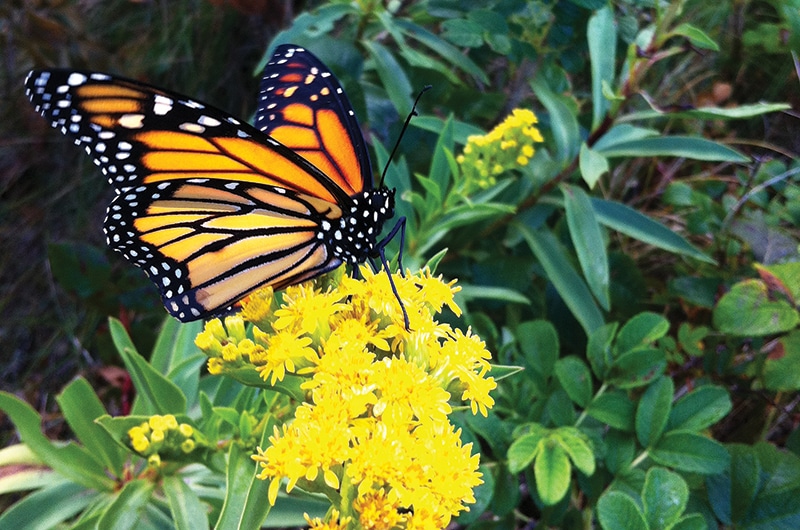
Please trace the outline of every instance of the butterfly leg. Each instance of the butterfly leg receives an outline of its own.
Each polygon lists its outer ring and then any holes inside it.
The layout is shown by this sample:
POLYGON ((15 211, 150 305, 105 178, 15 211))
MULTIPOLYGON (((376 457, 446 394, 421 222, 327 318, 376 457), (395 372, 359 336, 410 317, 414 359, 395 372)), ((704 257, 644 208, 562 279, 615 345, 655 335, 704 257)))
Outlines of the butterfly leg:
POLYGON ((405 237, 406 217, 400 217, 397 222, 385 238, 376 244, 376 247, 382 255, 384 250, 384 249, 388 244, 396 235, 399 230, 400 232, 400 241, 398 255, 398 268, 402 277, 406 277, 405 276, 402 264, 402 260, 405 237))
POLYGON ((410 330, 409 318, 405 307, 394 283, 390 270, 390 266, 386 257, 384 247, 379 247, 379 255, 384 268, 389 280, 391 288, 399 304, 403 314, 405 329, 410 330))

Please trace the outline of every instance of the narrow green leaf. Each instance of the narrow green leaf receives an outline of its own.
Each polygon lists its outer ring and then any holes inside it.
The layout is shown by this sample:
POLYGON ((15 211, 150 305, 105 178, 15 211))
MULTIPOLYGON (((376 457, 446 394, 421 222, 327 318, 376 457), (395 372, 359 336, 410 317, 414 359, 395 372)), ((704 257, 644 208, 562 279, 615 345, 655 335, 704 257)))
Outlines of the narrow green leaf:
POLYGON ((150 359, 150 364, 158 371, 164 374, 169 374, 177 366, 189 359, 196 357, 198 350, 194 343, 195 336, 203 330, 203 322, 199 321, 187 323, 182 323, 171 317, 165 317, 150 359))
POLYGON ((411 111, 412 101, 411 95, 412 91, 411 84, 404 70, 387 48, 375 41, 364 40, 360 43, 365 47, 373 61, 379 78, 390 100, 401 117, 406 116, 411 111))
POLYGON ((650 312, 642 312, 629 319, 623 326, 618 335, 615 345, 615 351, 617 355, 641 348, 649 347, 652 343, 666 335, 669 329, 669 321, 660 315, 650 312))
POLYGON ((592 204, 587 194, 580 187, 569 185, 564 185, 560 187, 563 194, 567 221, 572 241, 585 279, 600 305, 606 312, 610 309, 609 286, 609 268, 605 242, 599 227, 592 204))
POLYGON ((651 383, 643 395, 638 405, 635 424, 637 437, 641 445, 646 448, 656 443, 660 438, 668 421, 674 390, 674 385, 671 379, 667 377, 660 377, 651 383))
POLYGON ((663 468, 653 467, 647 471, 642 497, 644 512, 650 530, 668 530, 677 522, 686 507, 689 495, 689 489, 685 480, 679 475, 663 468))
POLYGON ((543 443, 534 463, 534 475, 536 479, 536 489, 544 505, 548 506, 553 505, 560 501, 568 491, 571 480, 571 465, 567 454, 556 439, 548 439, 543 443))
POLYGON ((135 529, 139 525, 156 486, 152 481, 141 479, 134 479, 124 485, 103 514, 98 522, 98 528, 105 528, 119 530, 135 529))
POLYGON ((552 233, 544 229, 533 231, 521 224, 515 222, 514 227, 518 230, 545 271, 549 279, 566 304, 588 335, 604 324, 602 315, 595 303, 586 285, 573 268, 555 237, 552 233))
POLYGON ((681 517, 669 530, 708 530, 708 524, 705 518, 701 514, 695 513, 681 517))
POLYGON ((106 470, 101 462, 84 448, 72 442, 56 445, 41 433, 41 417, 29 404, 6 392, 0 392, 0 409, 6 413, 15 426, 21 439, 41 461, 64 477, 85 487, 101 491, 111 491, 115 486, 115 481, 107 475, 106 470))
POLYGON ((617 530, 623 528, 627 530, 649 530, 644 515, 633 499, 629 496, 619 491, 609 491, 601 496, 598 502, 597 508, 599 521, 603 529, 608 530, 617 530))
POLYGON ((686 158, 696 160, 741 163, 748 163, 750 158, 729 147, 714 141, 699 137, 674 135, 640 139, 608 145, 600 149, 595 146, 596 151, 607 158, 624 157, 636 158, 643 157, 658 157, 665 156, 686 158))
MULTIPOLYGON (((452 173, 447 157, 447 153, 453 153, 455 146, 453 138, 453 123, 451 118, 445 121, 444 127, 438 137, 434 150, 429 173, 429 178, 436 182, 440 190, 445 190, 449 189, 452 173)), ((442 206, 440 204, 435 206, 442 206)))
POLYGON ((707 120, 724 120, 747 119, 769 113, 783 111, 791 109, 791 105, 784 103, 771 103, 764 102, 725 108, 715 107, 702 107, 695 109, 670 112, 655 108, 651 110, 638 112, 630 114, 624 117, 625 120, 649 120, 657 118, 683 118, 707 120))
POLYGON ((181 476, 177 475, 170 475, 163 478, 163 489, 168 501, 173 520, 175 524, 176 529, 185 530, 200 530, 209 528, 209 524, 206 507, 188 485, 183 480, 181 476))
POLYGON ((508 288, 462 284, 460 294, 467 300, 475 300, 479 299, 504 301, 504 302, 530 305, 531 301, 526 297, 517 291, 508 288))
POLYGON ((672 34, 685 36, 696 47, 711 50, 716 52, 720 50, 718 44, 699 28, 687 23, 683 23, 671 31, 672 34))
POLYGON ((607 5, 593 14, 589 21, 587 29, 587 38, 589 50, 592 79, 592 99, 593 107, 592 130, 596 129, 602 121, 609 108, 609 101, 603 96, 603 83, 612 84, 614 79, 617 35, 613 12, 607 5))
POLYGON ((595 330, 589 337, 586 349, 586 355, 595 376, 602 381, 605 381, 613 362, 613 351, 612 344, 618 328, 618 323, 609 323, 595 330))
POLYGON ((392 19, 396 26, 402 30, 405 35, 417 41, 445 59, 458 68, 475 77, 484 83, 489 83, 487 75, 484 70, 460 51, 460 50, 426 29, 406 19, 392 19))
POLYGON ((633 403, 626 393, 620 390, 608 391, 595 398, 589 405, 587 409, 587 414, 601 422, 625 432, 630 432, 634 430, 635 407, 633 403))
POLYGON ((517 473, 521 471, 531 463, 538 455, 542 447, 541 443, 544 438, 546 431, 528 434, 514 440, 509 448, 507 454, 508 464, 509 470, 513 473, 517 473))
POLYGON ((713 440, 693 432, 685 431, 671 431, 663 436, 656 446, 650 452, 650 457, 657 463, 679 470, 704 474, 720 473, 728 467, 730 462, 730 457, 724 446, 713 440))
MULTIPOLYGON (((231 444, 228 457, 226 476, 225 498, 222 510, 215 526, 216 530, 236 530, 248 528, 260 528, 264 520, 270 512, 271 506, 268 500, 268 493, 269 481, 257 479, 258 465, 252 460, 250 452, 244 450, 236 444, 231 444)), ((272 432, 273 420, 265 422, 259 447, 265 447, 269 444, 268 437, 272 432)))
POLYGON ((567 393, 571 400, 582 408, 586 407, 592 396, 592 380, 590 371, 588 367, 580 358, 571 355, 559 358, 555 365, 555 374, 562 387, 567 393))
POLYGON ((109 324, 110 332, 115 345, 127 368, 137 392, 137 402, 134 406, 133 414, 182 414, 186 412, 186 398, 181 389, 152 367, 137 351, 121 322, 117 319, 109 318, 109 324))
POLYGON ((593 198, 591 202, 599 221, 603 224, 626 235, 667 251, 686 255, 707 263, 715 264, 715 261, 689 243, 686 239, 658 222, 621 203, 593 198))
POLYGON ((94 490, 85 488, 79 484, 61 479, 57 482, 42 489, 31 493, 5 509, 0 516, 0 528, 18 530, 35 530, 60 528, 62 524, 68 521, 87 507, 100 494, 94 490))
POLYGON ((729 413, 732 407, 730 396, 725 388, 714 385, 706 385, 695 389, 680 398, 671 409, 668 425, 668 430, 684 430, 699 431, 709 427, 719 421, 729 413))
POLYGON ((658 129, 646 128, 623 123, 612 127, 601 137, 593 144, 592 148, 596 153, 608 147, 616 144, 645 138, 658 137, 661 133, 658 129))
POLYGON ((579 147, 581 143, 580 128, 573 108, 567 104, 566 97, 555 93, 548 87, 543 79, 535 78, 529 82, 537 98, 549 113, 552 138, 556 146, 556 159, 561 165, 565 165, 572 161, 579 151, 579 147))
POLYGON ((121 477, 122 469, 127 454, 116 445, 105 430, 94 422, 98 418, 106 414, 106 411, 92 388, 84 378, 80 377, 71 382, 56 399, 66 420, 76 437, 83 445, 89 454, 97 458, 109 471, 115 477, 121 477))
POLYGON ((592 149, 584 142, 581 145, 579 157, 579 165, 581 176, 591 190, 593 189, 598 180, 606 173, 609 172, 610 166, 607 158, 592 149))
POLYGON ((512 206, 500 203, 485 203, 483 204, 460 205, 449 209, 436 224, 436 229, 449 231, 455 228, 486 220, 495 217, 514 213, 514 207, 512 206))
POLYGON ((434 116, 423 116, 414 117, 410 123, 411 126, 432 132, 438 134, 443 130, 447 121, 450 120, 453 125, 453 138, 455 142, 462 145, 466 144, 469 136, 476 135, 484 135, 485 131, 471 124, 454 119, 451 115, 447 120, 434 116))

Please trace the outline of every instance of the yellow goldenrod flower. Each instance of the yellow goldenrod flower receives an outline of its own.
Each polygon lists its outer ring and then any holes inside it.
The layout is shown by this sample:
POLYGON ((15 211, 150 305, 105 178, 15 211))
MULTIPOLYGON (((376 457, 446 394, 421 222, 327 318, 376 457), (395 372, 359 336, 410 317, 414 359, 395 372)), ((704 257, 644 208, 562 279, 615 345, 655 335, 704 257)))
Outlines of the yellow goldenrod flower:
POLYGON ((535 152, 534 144, 543 142, 544 140, 539 130, 534 126, 538 121, 534 113, 527 109, 515 109, 505 120, 483 136, 473 135, 468 137, 467 142, 461 154, 455 157, 461 169, 464 193, 469 193, 477 189, 486 188, 497 182, 495 177, 507 171, 527 166, 535 152))
MULTIPOLYGON (((288 492, 297 487, 329 494, 332 499, 341 499, 340 492, 345 486, 355 493, 354 505, 343 507, 365 528, 442 528, 474 499, 471 489, 481 482, 477 454, 471 455, 472 445, 461 445, 460 434, 449 422, 453 402, 469 401, 475 413, 486 413, 493 403, 488 393, 496 384, 488 375, 490 354, 477 336, 438 322, 434 317, 447 307, 457 316, 462 313, 454 298, 460 287, 426 271, 391 275, 409 319, 409 329, 404 325, 403 312, 385 272, 362 267, 360 280, 345 276, 333 282, 327 277, 296 286, 274 296, 252 296, 242 305, 262 304, 262 310, 251 309, 250 329, 245 328, 242 320, 208 323, 196 342, 209 357, 209 372, 236 375, 249 368, 273 388, 280 389, 288 373, 303 379, 300 388, 306 399, 295 407, 293 417, 274 427, 269 445, 252 456, 259 466, 258 478, 269 481, 268 500, 274 505, 282 483, 288 492), (262 311, 268 303, 275 310, 262 311)), ((296 386, 292 396, 299 400, 296 386)))
POLYGON ((309 530, 347 530, 352 519, 350 516, 340 519, 338 510, 332 509, 329 522, 324 522, 319 518, 311 519, 306 512, 304 513, 304 517, 309 525, 309 530))

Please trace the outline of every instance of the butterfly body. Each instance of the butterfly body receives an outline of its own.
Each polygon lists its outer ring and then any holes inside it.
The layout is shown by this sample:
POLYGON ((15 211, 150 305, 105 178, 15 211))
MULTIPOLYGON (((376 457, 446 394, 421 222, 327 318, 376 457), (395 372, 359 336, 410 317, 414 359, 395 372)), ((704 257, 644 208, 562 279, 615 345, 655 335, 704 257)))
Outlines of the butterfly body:
POLYGON ((337 80, 317 58, 301 48, 288 45, 278 47, 271 62, 265 67, 255 128, 220 110, 176 93, 107 74, 73 70, 34 70, 26 81, 27 94, 38 111, 91 156, 117 192, 109 207, 104 227, 109 246, 143 269, 158 288, 167 311, 183 322, 217 314, 259 287, 270 285, 277 289, 318 276, 345 263, 356 264, 381 255, 384 242, 377 240, 385 223, 394 215, 394 189, 374 188, 368 153, 355 116, 337 80))

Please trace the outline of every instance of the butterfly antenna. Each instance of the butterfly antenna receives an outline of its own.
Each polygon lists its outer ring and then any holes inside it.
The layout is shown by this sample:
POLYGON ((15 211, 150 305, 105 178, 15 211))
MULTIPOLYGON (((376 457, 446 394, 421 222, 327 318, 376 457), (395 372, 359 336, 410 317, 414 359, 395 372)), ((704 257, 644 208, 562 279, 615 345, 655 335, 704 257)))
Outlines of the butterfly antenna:
POLYGON ((432 88, 432 85, 426 85, 419 93, 416 98, 410 112, 407 117, 392 151, 381 176, 380 182, 378 187, 382 188, 384 184, 384 180, 390 163, 394 156, 400 144, 402 138, 412 118, 413 117, 418 115, 416 108, 421 96, 428 90, 432 88))

